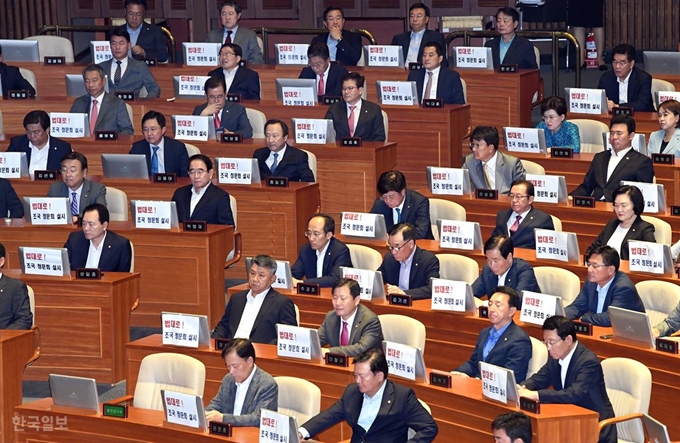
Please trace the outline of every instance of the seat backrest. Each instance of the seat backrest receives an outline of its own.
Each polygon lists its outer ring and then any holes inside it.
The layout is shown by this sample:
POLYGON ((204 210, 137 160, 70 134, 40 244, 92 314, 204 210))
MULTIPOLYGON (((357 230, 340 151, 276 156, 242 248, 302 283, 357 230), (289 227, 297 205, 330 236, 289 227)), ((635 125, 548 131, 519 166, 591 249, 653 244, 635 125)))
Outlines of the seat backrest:
POLYGON ((131 255, 131 262, 130 273, 134 273, 135 258, 134 245, 132 241, 130 241, 131 255))
POLYGON ((464 96, 464 100, 466 104, 468 103, 467 98, 467 86, 466 81, 462 78, 460 79, 463 91, 464 96))
POLYGON ((656 95, 657 92, 664 91, 669 91, 673 92, 676 90, 674 85, 670 82, 662 79, 652 78, 651 92, 654 103, 654 109, 657 110, 658 106, 656 95))
POLYGON ((134 127, 133 111, 133 108, 127 102, 125 105, 130 121, 134 127))
POLYGON ((144 98, 148 97, 148 91, 144 85, 140 90, 138 94, 139 99, 140 98, 144 98))
POLYGON ((569 121, 578 127, 581 146, 580 152, 585 153, 596 153, 604 150, 605 148, 602 137, 602 132, 608 132, 609 130, 606 124, 595 120, 585 119, 574 119, 569 121))
POLYGON ((439 233, 437 224, 437 220, 447 220, 466 221, 466 211, 464 207, 457 203, 442 199, 432 198, 429 199, 430 209, 430 221, 433 234, 435 240, 439 240, 439 233))
POLYGON ((551 215, 551 218, 553 222, 555 232, 556 231, 562 231, 562 224, 561 219, 558 218, 558 217, 551 215))
POLYGON ((206 369, 202 362, 192 357, 177 353, 158 353, 146 356, 142 361, 139 371, 137 383, 134 394, 133 406, 149 409, 163 410, 163 406, 160 391, 164 389, 199 396, 203 396, 206 369))
MULTIPOLYGON (((430 413, 431 416, 431 409, 427 403, 420 399, 418 399, 420 403, 428 413, 430 413)), ((408 441, 412 440, 416 433, 416 431, 409 427, 408 432, 408 441)))
POLYGON ((107 186, 106 189, 106 194, 107 208, 109 211, 111 221, 128 221, 128 199, 125 192, 115 187, 107 186))
POLYGON ((545 175, 545 171, 544 167, 539 164, 535 162, 523 159, 522 158, 521 162, 525 169, 527 174, 541 175, 545 175))
POLYGON ((359 60, 358 61, 356 66, 366 66, 364 51, 362 45, 361 51, 361 55, 359 60))
POLYGON ((34 72, 28 69, 24 68, 19 68, 19 69, 21 76, 25 78, 31 85, 36 91, 36 96, 37 94, 36 78, 34 72))
POLYGON ((264 127, 267 120, 265 115, 263 112, 253 108, 246 108, 247 117, 252 127, 253 131, 253 138, 264 138, 264 127))
POLYGON ((475 260, 466 256, 455 254, 437 254, 436 257, 438 258, 440 265, 440 277, 444 279, 460 281, 464 281, 469 284, 472 285, 479 276, 479 266, 475 260))
POLYGON ((29 299, 29 308, 32 315, 32 325, 35 325, 35 297, 33 288, 29 285, 27 285, 27 291, 29 299))
POLYGON ((395 314, 384 314, 378 316, 379 318, 383 334, 385 340, 419 348, 423 354, 424 352, 426 337, 426 330, 424 324, 418 320, 408 316, 395 314))
POLYGON ((388 135, 389 129, 389 123, 388 114, 385 112, 387 111, 382 110, 382 114, 384 126, 385 136, 385 140, 386 142, 389 141, 388 135))
MULTIPOLYGON (((650 370, 643 364, 632 359, 615 357, 605 359, 601 362, 607 394, 612 404, 616 417, 634 413, 648 413, 651 393, 652 379, 650 370)), ((617 429, 619 441, 645 442, 644 434, 640 420, 631 420, 626 422, 617 424, 617 429)))
POLYGON ((565 307, 574 300, 580 291, 581 286, 579 277, 571 271, 562 268, 549 266, 542 266, 538 267, 534 267, 534 271, 537 281, 542 293, 558 296, 562 297, 565 307))
MULTIPOLYGON (((547 362, 548 357, 548 353, 547 348, 544 343, 534 337, 530 337, 531 342, 532 346, 532 357, 529 361, 528 365, 527 378, 531 377, 534 374, 540 370, 547 362)), ((518 380, 518 382, 522 382, 518 380)))
POLYGON ((669 282, 654 280, 647 280, 636 283, 635 287, 639 294, 649 318, 650 324, 653 327, 665 319, 675 308, 680 302, 680 286, 669 282))
POLYGON ((321 391, 319 387, 307 380, 301 378, 285 376, 278 376, 274 378, 278 386, 278 412, 295 417, 297 421, 300 425, 316 415, 320 412, 321 391))
POLYGON ((654 216, 642 215, 643 220, 654 225, 655 231, 654 235, 655 237, 656 243, 663 244, 672 245, 672 231, 671 227, 669 223, 654 216))
POLYGON ((188 143, 185 143, 185 146, 187 153, 188 156, 191 157, 194 155, 199 154, 201 153, 200 149, 196 146, 192 144, 188 143))
POLYGON ((46 35, 44 36, 30 36, 23 39, 26 40, 34 40, 38 41, 39 49, 39 55, 41 62, 45 56, 61 56, 65 57, 65 63, 74 63, 74 53, 72 41, 63 37, 46 35))
POLYGON ((295 305, 294 303, 294 307, 296 316, 296 326, 300 326, 300 313, 299 308, 296 303, 295 305))
MULTIPOLYGON (((233 218, 234 222, 234 229, 236 232, 238 224, 237 220, 238 216, 237 203, 236 199, 233 194, 229 194, 230 200, 230 204, 233 218)), ((230 251, 227 258, 227 261, 231 260, 234 256, 236 251, 235 245, 229 246, 227 247, 231 247, 230 251)), ((234 243, 236 240, 234 238, 234 243)), ((299 325, 299 320, 298 323, 299 325)))
POLYGON ((317 159, 315 154, 310 151, 304 149, 300 149, 308 154, 308 161, 309 167, 313 174, 315 182, 317 182, 317 159))
MULTIPOLYGON (((264 46, 262 38, 258 35, 256 35, 257 42, 261 53, 264 55, 264 46)), ((265 64, 266 64, 269 62, 266 60, 264 60, 265 64)))
POLYGON ((541 63, 541 55, 539 49, 535 46, 533 46, 536 62, 538 69, 540 69, 541 63))
POLYGON ((379 252, 366 246, 353 244, 346 244, 350 252, 352 265, 354 268, 363 269, 376 270, 381 266, 383 258, 379 252))

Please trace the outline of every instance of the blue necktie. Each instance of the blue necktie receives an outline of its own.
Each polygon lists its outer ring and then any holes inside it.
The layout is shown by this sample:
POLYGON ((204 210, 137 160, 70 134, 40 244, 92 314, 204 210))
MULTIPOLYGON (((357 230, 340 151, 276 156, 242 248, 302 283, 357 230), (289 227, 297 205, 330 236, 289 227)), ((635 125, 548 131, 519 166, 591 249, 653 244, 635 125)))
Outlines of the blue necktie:
POLYGON ((401 209, 397 208, 395 208, 395 209, 397 213, 397 223, 401 223, 402 219, 401 214, 401 209))
POLYGON ((78 207, 77 194, 76 192, 72 192, 71 210, 72 214, 72 215, 76 216, 79 214, 78 207))
POLYGON ((151 173, 154 174, 159 173, 158 156, 157 152, 159 148, 160 147, 151 145, 153 152, 151 162, 151 173))
POLYGON ((278 153, 273 153, 274 160, 272 165, 270 169, 272 173, 275 173, 275 171, 278 165, 278 153))

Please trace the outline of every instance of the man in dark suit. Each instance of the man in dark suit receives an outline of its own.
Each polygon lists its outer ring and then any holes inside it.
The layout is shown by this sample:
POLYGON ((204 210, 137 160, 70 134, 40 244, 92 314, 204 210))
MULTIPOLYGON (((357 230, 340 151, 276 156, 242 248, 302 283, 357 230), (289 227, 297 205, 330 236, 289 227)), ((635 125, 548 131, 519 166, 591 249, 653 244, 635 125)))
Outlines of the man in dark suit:
POLYGON ((126 29, 130 36, 131 46, 130 55, 139 60, 144 59, 156 59, 159 63, 164 63, 168 61, 168 52, 164 37, 160 27, 144 21, 144 16, 147 8, 147 4, 146 0, 126 0, 124 5, 126 13, 125 17, 126 21, 126 25, 121 25, 118 29, 126 29))
POLYGON ((486 42, 485 47, 491 47, 494 67, 497 68, 502 64, 518 65, 519 69, 538 69, 534 47, 532 43, 516 34, 515 31, 519 24, 519 14, 514 8, 508 7, 503 7, 498 10, 496 16, 496 28, 500 35, 499 37, 486 42))
POLYGON ((23 205, 12 186, 11 181, 0 177, 0 218, 22 218, 24 215, 24 210, 23 205))
POLYGON ((345 22, 343 10, 338 7, 332 6, 325 9, 323 14, 324 20, 324 27, 330 32, 325 32, 317 36, 312 40, 311 44, 320 43, 324 43, 328 46, 331 60, 336 61, 345 66, 356 66, 361 57, 362 52, 361 35, 359 34, 344 30, 344 26, 345 22))
POLYGON ((288 127, 282 120, 270 119, 265 124, 265 135, 267 146, 256 150, 253 155, 258 161, 261 180, 266 180, 269 176, 282 177, 287 177, 290 181, 315 182, 315 177, 309 165, 308 156, 306 152, 297 148, 287 145, 288 127))
POLYGON ((104 71, 100 65, 92 64, 83 69, 83 77, 87 94, 76 99, 70 109, 69 113, 84 113, 88 114, 90 121, 90 133, 93 135, 95 131, 115 131, 124 135, 134 135, 134 129, 132 124, 124 101, 115 96, 104 91, 106 79, 104 71))
POLYGON ((223 44, 219 53, 220 63, 220 67, 208 72, 208 76, 215 77, 222 77, 225 82, 225 88, 228 94, 239 94, 243 100, 260 100, 260 81, 258 73, 246 67, 239 66, 242 56, 242 48, 236 44, 223 44))
POLYGON ((239 25, 242 12, 242 8, 238 3, 231 1, 224 1, 219 7, 222 28, 209 31, 207 38, 207 42, 214 43, 229 44, 233 43, 244 49, 242 57, 249 63, 256 64, 264 64, 265 62, 255 32, 239 25))
MULTIPOLYGON (((33 315, 30 309, 30 303, 26 284, 22 281, 7 277, 0 272, 0 293, 3 295, 0 298, 0 329, 30 329, 33 324, 33 315)), ((4 245, 0 243, 0 271, 4 266, 6 259, 6 251, 4 245)))
MULTIPOLYGON (((447 47, 444 37, 440 32, 427 29, 429 21, 430 13, 429 7, 423 3, 415 3, 409 7, 409 21, 410 31, 395 35, 392 40, 391 45, 401 46, 402 48, 405 65, 407 68, 409 63, 422 63, 423 50, 426 44, 434 42, 438 43, 443 48, 447 47)), ((448 68, 448 62, 446 59, 446 51, 444 51, 442 65, 448 68)))
POLYGON ((511 237, 514 246, 519 248, 536 249, 534 230, 539 229, 555 230, 551 215, 533 207, 534 195, 535 191, 532 183, 526 180, 518 180, 512 183, 509 196, 510 204, 510 209, 499 211, 496 218, 496 226, 491 236, 503 235, 511 237))
POLYGON ((381 198, 375 200, 370 212, 383 215, 385 220, 386 228, 389 232, 395 224, 407 222, 416 227, 416 239, 434 239, 431 227, 429 199, 423 196, 419 192, 407 189, 405 176, 400 171, 388 171, 381 174, 376 187, 381 198))
POLYGON ((594 248, 588 260, 588 276, 581 291, 576 298, 565 310, 566 317, 599 326, 611 327, 611 323, 607 309, 612 306, 645 313, 645 308, 635 286, 627 275, 619 269, 620 260, 618 252, 613 248, 607 245, 594 248), (604 297, 599 296, 604 293, 604 297))
POLYGON ((414 443, 428 443, 434 441, 438 431, 436 422, 418 400, 412 389, 394 383, 388 379, 388 363, 382 351, 378 349, 369 349, 353 358, 355 381, 346 388, 341 398, 329 408, 303 424, 298 430, 300 438, 307 439, 344 420, 352 429, 351 443, 368 442, 393 443, 402 443, 408 441, 414 443), (415 430, 415 435, 408 440, 408 428, 415 430))
POLYGON ((333 218, 325 214, 318 213, 310 217, 305 235, 308 239, 308 243, 302 246, 297 260, 291 269, 294 288, 299 283, 318 284, 322 287, 331 287, 340 277, 340 266, 352 267, 349 249, 346 245, 334 237, 335 223, 333 218))
POLYGON ((463 163, 463 168, 468 169, 471 183, 473 189, 495 189, 502 194, 509 194, 510 186, 514 181, 525 178, 526 172, 519 158, 498 151, 499 135, 497 129, 492 126, 477 126, 472 131, 470 137, 471 142, 470 147, 472 153, 466 156, 463 163))
POLYGON ((360 73, 352 72, 342 78, 342 92, 343 100, 330 106, 324 118, 332 120, 337 138, 350 137, 358 137, 365 141, 386 142, 384 122, 381 108, 377 104, 361 99, 366 79, 360 73))
POLYGON ((211 184, 214 173, 212 161, 206 156, 202 154, 196 154, 189 158, 188 167, 188 173, 191 184, 176 189, 172 198, 176 203, 179 221, 181 222, 193 220, 204 221, 209 224, 235 225, 231 207, 229 194, 218 186, 211 184))
POLYGON ((130 241, 126 238, 108 230, 109 218, 109 210, 102 204, 94 203, 84 209, 82 224, 82 230, 70 234, 64 246, 68 251, 71 269, 86 268, 98 268, 103 272, 131 272, 132 252, 130 241))
POLYGON ((140 92, 144 87, 147 92, 146 98, 156 98, 160 96, 160 88, 157 83, 145 62, 134 59, 128 55, 131 49, 130 36, 126 29, 117 28, 113 30, 109 38, 110 46, 113 57, 99 64, 108 76, 109 91, 113 94, 117 92, 133 92, 136 96, 140 96, 140 92))
POLYGON ((481 274, 472 285, 472 290, 475 297, 480 298, 493 295, 495 287, 506 286, 515 290, 521 296, 523 290, 535 292, 541 292, 532 267, 529 263, 520 258, 514 258, 514 246, 511 238, 503 235, 497 235, 488 239, 484 245, 484 251, 487 261, 482 270, 481 274))
POLYGON ((83 216, 83 209, 96 202, 97 203, 107 206, 106 195, 106 188, 103 184, 86 179, 88 166, 86 157, 82 154, 74 151, 69 153, 62 159, 60 171, 63 180, 53 183, 48 190, 47 197, 68 197, 72 215, 75 222, 79 216, 83 216))
POLYGON ((628 44, 620 44, 612 49, 613 58, 612 63, 613 70, 604 73, 600 78, 597 89, 604 89, 606 92, 608 109, 611 113, 613 108, 619 106, 632 108, 637 112, 654 112, 653 99, 651 91, 652 83, 651 75, 642 70, 635 67, 636 51, 634 47, 628 44))
POLYGON ((193 115, 208 116, 213 116, 215 127, 217 132, 232 133, 240 133, 243 138, 252 138, 253 134, 253 130, 247 115, 245 107, 239 103, 227 101, 226 98, 224 78, 221 75, 216 77, 211 77, 204 83, 204 90, 207 102, 194 108, 193 115))
POLYGON ((235 426, 259 426, 261 409, 277 411, 278 403, 278 386, 274 378, 269 374, 255 365, 256 358, 254 346, 248 339, 235 339, 224 347, 221 354, 229 373, 223 379, 218 392, 205 409, 207 422, 213 421, 225 423, 235 426), (247 388, 246 392, 241 395, 237 395, 239 388, 243 383, 247 388))
POLYGON ((368 308, 361 304, 361 289, 358 282, 350 278, 341 278, 333 284, 332 295, 333 310, 329 311, 318 331, 319 338, 321 346, 330 345, 329 352, 355 356, 371 348, 380 348, 384 340, 379 317, 368 308))
POLYGON ((590 196, 598 200, 613 202, 613 191, 620 186, 620 182, 624 180, 629 181, 653 183, 654 169, 650 159, 632 148, 631 143, 635 135, 636 124, 633 118, 627 115, 618 115, 611 118, 609 142, 612 146, 612 150, 600 152, 595 155, 581 185, 569 194, 573 196, 590 196))
POLYGON ((532 443, 532 430, 530 417, 521 412, 509 412, 498 416, 494 419, 491 426, 495 443, 532 443))
POLYGON ((481 331, 470 359, 458 367, 453 373, 465 374, 469 377, 480 377, 478 362, 483 361, 498 366, 513 370, 517 382, 521 382, 526 378, 529 362, 532 356, 532 346, 530 338, 525 331, 514 323, 513 318, 514 314, 520 309, 521 299, 515 290, 507 286, 499 286, 493 289, 493 294, 490 298, 488 309, 491 326, 481 331))
POLYGON ((30 177, 33 177, 36 170, 59 170, 61 162, 64 156, 72 151, 71 145, 67 142, 55 137, 49 136, 50 120, 49 116, 45 111, 39 110, 30 111, 24 118, 23 125, 26 131, 25 135, 12 137, 7 152, 22 152, 26 153, 30 177))
POLYGON ((307 53, 309 65, 301 70, 299 78, 310 79, 316 79, 318 94, 320 103, 324 95, 340 97, 342 93, 342 79, 348 72, 346 68, 339 64, 330 62, 330 56, 328 47, 325 42, 317 42, 309 46, 307 53))
POLYGON ((3 98, 7 98, 10 91, 14 91, 25 90, 29 92, 30 97, 35 97, 36 92, 32 85, 22 76, 18 67, 10 66, 4 63, 3 64, 2 49, 0 45, 0 86, 3 98))
MULTIPOLYGON (((543 323, 543 340, 547 347, 549 355, 548 362, 539 371, 524 382, 518 391, 520 396, 538 400, 543 403, 572 404, 597 412, 599 416, 598 421, 614 417, 614 411, 607 394, 602 367, 597 356, 578 341, 574 324, 563 316, 552 316, 543 323), (567 368, 566 373, 561 366, 566 364, 567 368)), ((617 443, 616 425, 604 427, 599 436, 599 443, 617 443)))
POLYGON ((378 271, 382 271, 383 281, 387 286, 387 294, 403 294, 410 295, 414 300, 431 298, 431 278, 439 278, 439 261, 435 255, 428 251, 419 248, 416 244, 416 231, 413 225, 404 222, 394 225, 389 231, 388 248, 391 252, 387 253, 378 271))
POLYGON ((426 44, 423 50, 422 59, 423 69, 411 71, 408 76, 408 81, 415 81, 417 88, 419 101, 421 102, 425 99, 441 99, 447 104, 465 104, 463 87, 458 73, 443 66, 444 54, 444 49, 438 42, 432 42, 426 44))
POLYGON ((188 167, 189 159, 185 144, 166 136, 166 119, 162 113, 154 111, 149 111, 142 117, 142 128, 145 139, 135 142, 130 149, 129 154, 137 154, 145 155, 148 169, 150 175, 157 173, 174 173, 179 177, 188 177, 188 167))
POLYGON ((273 258, 266 255, 258 255, 252 259, 249 271, 249 282, 250 290, 239 292, 230 297, 226 307, 224 315, 212 333, 212 338, 224 338, 228 339, 241 338, 246 338, 255 343, 264 343, 273 344, 277 343, 276 324, 297 325, 294 303, 290 298, 280 294, 270 287, 276 279, 277 262, 273 258))

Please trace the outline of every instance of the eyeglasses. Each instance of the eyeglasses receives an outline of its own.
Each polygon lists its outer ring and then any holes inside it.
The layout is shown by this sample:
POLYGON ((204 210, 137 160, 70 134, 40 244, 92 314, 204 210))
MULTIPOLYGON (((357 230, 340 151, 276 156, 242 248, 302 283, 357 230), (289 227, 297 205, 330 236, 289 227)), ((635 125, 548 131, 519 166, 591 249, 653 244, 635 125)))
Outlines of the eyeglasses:
POLYGON ((559 342, 564 340, 560 338, 550 341, 544 341, 545 346, 549 348, 552 347, 553 347, 559 342))
POLYGON ((385 194, 380 197, 381 200, 385 202, 388 201, 397 201, 402 197, 400 193, 395 193, 393 194, 385 194))
POLYGON ((603 264, 599 264, 590 262, 587 262, 587 267, 591 267, 596 270, 600 268, 608 265, 603 264))
POLYGON ((356 89, 358 89, 358 88, 354 86, 349 86, 351 87, 342 87, 342 90, 343 92, 348 91, 350 92, 356 89))
POLYGON ((613 66, 617 67, 622 67, 630 63, 630 61, 621 61, 613 60, 612 63, 613 66))
POLYGON ((143 127, 143 133, 146 133, 155 132, 161 129, 160 127, 143 127))
POLYGON ((559 115, 555 114, 557 115, 543 115, 542 118, 545 122, 546 121, 557 119, 559 118, 559 115))
POLYGON ((411 240, 412 239, 408 240, 401 245, 399 246, 393 246, 389 244, 386 245, 386 247, 389 251, 394 252, 398 252, 408 244, 411 240))
POLYGON ((478 149, 482 149, 489 146, 487 145, 485 146, 477 143, 473 143, 469 145, 469 148, 472 150, 478 149))
POLYGON ((324 234, 323 232, 319 232, 309 231, 310 230, 304 232, 305 237, 310 238, 314 237, 315 238, 323 236, 324 234))
POLYGON ((235 56, 237 55, 233 52, 229 52, 225 51, 220 53, 220 56, 235 56))
POLYGON ((528 195, 514 194, 509 194, 508 196, 510 200, 521 200, 528 197, 528 195))
POLYGON ((324 66, 325 62, 319 62, 317 63, 309 63, 309 66, 316 69, 322 68, 324 66))

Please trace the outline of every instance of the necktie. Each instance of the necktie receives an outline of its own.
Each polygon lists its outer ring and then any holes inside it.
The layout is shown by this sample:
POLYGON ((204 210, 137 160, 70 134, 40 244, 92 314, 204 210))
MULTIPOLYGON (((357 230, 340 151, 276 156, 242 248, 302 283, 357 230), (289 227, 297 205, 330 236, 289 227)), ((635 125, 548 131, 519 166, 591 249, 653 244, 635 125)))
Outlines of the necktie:
POLYGON ((96 124, 96 122, 98 118, 98 106, 97 108, 98 101, 93 99, 92 104, 92 109, 90 113, 90 134, 93 135, 96 124))
POLYGON ((342 326, 341 338, 340 343, 341 346, 348 346, 349 342, 349 339, 348 324, 346 321, 342 321, 343 325, 342 326))
POLYGON ((348 119, 349 130, 350 132, 350 136, 354 136, 355 129, 355 125, 354 118, 355 120, 354 111, 356 107, 357 106, 350 106, 350 113, 348 119))
POLYGON ((274 160, 272 165, 270 169, 272 173, 275 173, 275 171, 278 165, 278 153, 274 153, 273 156, 274 156, 274 160))
POLYGON ((217 129, 221 127, 221 121, 219 116, 219 112, 214 114, 214 120, 215 128, 217 129))
POLYGON ((488 169, 488 165, 486 162, 483 166, 485 176, 487 183, 487 187, 490 188, 491 188, 491 182, 488 169))
POLYGON ((402 220, 401 215, 401 209, 397 208, 395 208, 395 209, 397 213, 397 223, 401 223, 402 220))
POLYGON ((232 35, 233 31, 227 30, 227 35, 225 39, 224 44, 231 44, 232 42, 231 37, 231 33, 232 35))
POLYGON ((433 73, 428 71, 427 74, 428 74, 428 78, 425 90, 425 93, 424 98, 426 99, 430 99, 431 97, 431 91, 432 83, 433 73))
POLYGON ((121 64, 122 62, 118 60, 116 60, 117 66, 114 76, 114 84, 117 86, 119 83, 121 79, 122 73, 121 64))
POLYGON ((151 162, 151 173, 156 175, 159 171, 158 156, 157 152, 159 148, 158 146, 151 145, 153 152, 151 162))
POLYGON ((520 216, 518 215, 509 230, 511 237, 514 233, 515 234, 519 227, 522 216, 520 216))
POLYGON ((72 192, 71 210, 72 214, 72 215, 76 216, 79 214, 78 207, 77 194, 76 192, 72 192))
POLYGON ((318 89, 317 93, 319 96, 323 96, 325 91, 325 84, 324 79, 324 75, 323 72, 320 76, 318 84, 318 89))

